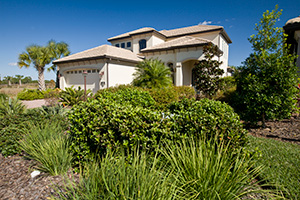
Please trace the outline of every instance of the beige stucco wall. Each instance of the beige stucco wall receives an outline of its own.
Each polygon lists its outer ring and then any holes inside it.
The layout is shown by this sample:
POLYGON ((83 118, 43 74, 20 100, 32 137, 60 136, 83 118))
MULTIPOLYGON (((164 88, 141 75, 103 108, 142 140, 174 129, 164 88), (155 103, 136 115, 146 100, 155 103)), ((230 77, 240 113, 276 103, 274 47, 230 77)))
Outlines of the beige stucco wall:
POLYGON ((219 61, 222 61, 222 63, 220 67, 220 68, 224 70, 224 72, 223 76, 227 76, 228 75, 227 72, 228 62, 229 50, 229 46, 225 39, 224 40, 223 36, 220 36, 220 40, 219 45, 220 50, 224 51, 223 52, 222 56, 219 59, 219 61))
POLYGON ((108 81, 109 87, 113 87, 122 84, 129 84, 132 82, 133 78, 133 73, 135 72, 135 68, 136 67, 132 66, 117 64, 109 63, 108 66, 108 81))

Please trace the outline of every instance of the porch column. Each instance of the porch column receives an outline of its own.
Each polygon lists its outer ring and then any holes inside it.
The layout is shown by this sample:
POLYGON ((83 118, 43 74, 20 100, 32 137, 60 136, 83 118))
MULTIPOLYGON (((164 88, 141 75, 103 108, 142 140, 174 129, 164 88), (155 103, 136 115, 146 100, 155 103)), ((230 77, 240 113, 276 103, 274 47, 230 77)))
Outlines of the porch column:
POLYGON ((181 62, 177 62, 176 65, 176 71, 175 78, 176 76, 175 81, 176 81, 175 84, 177 86, 182 86, 183 84, 183 79, 182 68, 182 64, 181 62))

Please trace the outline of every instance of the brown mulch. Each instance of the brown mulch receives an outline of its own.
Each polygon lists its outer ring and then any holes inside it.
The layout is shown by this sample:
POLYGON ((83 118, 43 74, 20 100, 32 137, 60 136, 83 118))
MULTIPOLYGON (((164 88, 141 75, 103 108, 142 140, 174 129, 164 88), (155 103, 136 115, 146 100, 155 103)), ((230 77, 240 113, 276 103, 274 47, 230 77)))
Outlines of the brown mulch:
POLYGON ((283 141, 285 142, 289 142, 294 143, 300 145, 300 116, 296 115, 293 115, 290 119, 286 119, 279 121, 270 121, 266 122, 266 127, 264 128, 260 127, 256 127, 248 128, 248 132, 252 135, 258 137, 270 138, 283 141))
POLYGON ((31 173, 34 169, 33 168, 34 162, 31 160, 27 160, 20 156, 16 155, 5 158, 0 153, 0 200, 32 200, 47 199, 51 199, 52 196, 57 197, 53 184, 57 184, 63 187, 67 184, 67 177, 71 180, 75 177, 68 175, 66 177, 60 176, 50 176, 44 173, 41 174, 31 179, 31 173))
MULTIPOLYGON (((68 181, 63 181, 67 178, 75 178, 69 174, 68 177, 58 176, 50 176, 44 173, 42 173, 38 176, 32 179, 30 174, 33 170, 32 166, 34 165, 34 161, 27 160, 22 157, 17 155, 5 158, 0 153, 0 200, 27 200, 50 199, 51 196, 56 196, 55 191, 53 188, 53 184, 57 184, 63 186, 68 181)), ((266 123, 266 128, 256 127, 248 128, 249 134, 253 135, 257 137, 262 137, 275 139, 280 140, 286 142, 290 142, 295 143, 300 145, 300 116, 295 115, 289 119, 278 121, 270 121, 266 123)), ((78 180, 78 176, 74 179, 78 180)))

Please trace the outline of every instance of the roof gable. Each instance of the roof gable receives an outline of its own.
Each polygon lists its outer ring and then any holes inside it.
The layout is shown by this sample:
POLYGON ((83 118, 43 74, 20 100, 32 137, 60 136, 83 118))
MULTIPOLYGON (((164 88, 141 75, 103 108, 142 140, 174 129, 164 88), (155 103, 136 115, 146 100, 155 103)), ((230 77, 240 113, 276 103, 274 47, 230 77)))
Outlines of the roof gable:
POLYGON ((62 63, 66 62, 77 61, 88 60, 102 58, 108 58, 121 60, 135 62, 139 62, 143 60, 140 57, 129 50, 112 46, 110 45, 103 45, 90 49, 64 57, 60 59, 53 61, 54 64, 62 63))
POLYGON ((145 27, 143 28, 142 28, 132 31, 122 34, 109 38, 108 41, 111 42, 111 41, 121 39, 130 37, 134 35, 149 33, 154 32, 158 34, 163 36, 162 34, 157 31, 153 28, 149 27, 145 27))

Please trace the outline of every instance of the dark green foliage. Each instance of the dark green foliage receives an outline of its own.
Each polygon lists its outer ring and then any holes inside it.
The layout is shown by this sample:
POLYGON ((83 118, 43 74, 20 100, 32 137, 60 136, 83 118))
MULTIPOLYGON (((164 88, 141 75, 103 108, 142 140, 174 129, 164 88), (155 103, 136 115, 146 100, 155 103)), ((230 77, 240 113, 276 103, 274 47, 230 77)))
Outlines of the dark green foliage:
POLYGON ((203 60, 198 61, 195 65, 193 69, 194 83, 194 85, 198 91, 199 91, 204 95, 211 98, 220 89, 222 85, 222 80, 220 77, 224 73, 223 69, 220 69, 220 65, 223 63, 213 58, 220 55, 220 51, 217 46, 213 45, 211 43, 203 47, 203 52, 205 59, 203 60))
POLYGON ((169 111, 173 114, 172 119, 174 122, 172 129, 173 132, 178 133, 182 136, 187 137, 192 137, 208 139, 214 139, 216 136, 217 140, 215 141, 225 142, 225 144, 230 144, 231 148, 238 149, 246 144, 247 140, 247 136, 246 131, 243 127, 238 115, 234 112, 232 108, 225 103, 220 103, 222 102, 207 99, 203 99, 199 101, 185 99, 179 102, 174 102, 169 105, 169 111))
POLYGON ((77 89, 72 86, 73 87, 67 88, 64 89, 66 90, 61 91, 59 95, 60 99, 60 101, 63 105, 68 106, 72 106, 79 103, 80 102, 85 100, 85 98, 92 95, 91 90, 87 90, 86 93, 86 95, 87 97, 85 97, 85 91, 79 87, 77 89))
POLYGON ((170 68, 164 65, 160 60, 156 59, 151 59, 147 60, 147 59, 138 64, 136 67, 136 72, 134 75, 135 77, 133 81, 133 85, 138 87, 147 88, 163 88, 171 86, 172 83, 171 74, 170 68))
POLYGON ((276 9, 271 12, 267 11, 263 14, 263 17, 254 30, 258 31, 257 35, 252 35, 249 40, 254 51, 246 60, 243 67, 240 68, 240 72, 237 76, 237 83, 236 106, 237 110, 241 115, 243 119, 250 121, 254 123, 261 120, 264 126, 267 119, 282 119, 290 116, 295 106, 295 96, 297 92, 296 86, 297 84, 297 69, 294 61, 296 57, 288 53, 288 47, 285 43, 286 40, 283 34, 282 28, 275 27, 275 24, 281 13, 276 5, 276 9))
POLYGON ((114 148, 123 147, 129 151, 136 146, 140 146, 141 149, 152 149, 156 147, 159 141, 163 138, 170 137, 170 120, 163 120, 161 113, 153 111, 149 109, 127 104, 122 105, 110 100, 102 99, 99 98, 94 100, 89 99, 89 100, 73 107, 69 115, 69 120, 71 125, 69 132, 72 140, 71 147, 77 157, 77 161, 87 158, 91 158, 91 156, 98 151, 101 153, 105 152, 107 148, 114 148))
POLYGON ((122 86, 114 87, 102 90, 100 90, 96 93, 95 98, 105 99, 111 101, 113 101, 120 104, 129 104, 133 106, 150 107, 155 105, 155 101, 154 100, 148 92, 140 88, 135 87, 131 86, 126 86, 122 86))

